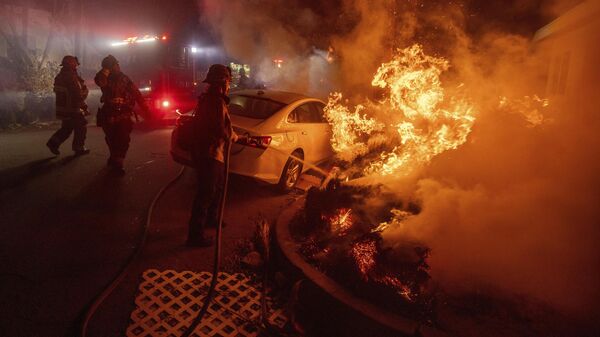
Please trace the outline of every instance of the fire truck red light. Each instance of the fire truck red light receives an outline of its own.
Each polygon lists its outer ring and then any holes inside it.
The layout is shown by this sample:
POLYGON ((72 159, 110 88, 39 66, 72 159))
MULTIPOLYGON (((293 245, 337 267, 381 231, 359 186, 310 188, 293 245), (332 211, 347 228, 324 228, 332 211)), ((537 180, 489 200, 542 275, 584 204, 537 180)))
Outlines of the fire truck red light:
POLYGON ((162 107, 166 108, 169 107, 170 103, 169 101, 165 100, 163 101, 162 102, 162 107))

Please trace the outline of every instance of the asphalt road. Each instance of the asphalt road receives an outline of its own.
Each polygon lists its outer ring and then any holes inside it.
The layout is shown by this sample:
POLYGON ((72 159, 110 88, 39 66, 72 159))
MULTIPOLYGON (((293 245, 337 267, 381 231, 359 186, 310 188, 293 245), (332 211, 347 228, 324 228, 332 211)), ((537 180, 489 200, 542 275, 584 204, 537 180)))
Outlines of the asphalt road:
MULTIPOLYGON (((149 204, 159 190, 179 173, 181 166, 173 162, 168 154, 171 130, 167 128, 154 130, 134 129, 131 147, 125 164, 127 173, 124 177, 113 176, 104 168, 108 153, 101 130, 96 127, 88 127, 87 147, 91 149, 90 155, 79 157, 71 156, 69 139, 61 148, 62 155, 53 157, 44 145, 54 130, 0 133, 0 336, 72 336, 75 321, 82 310, 116 274, 135 248, 143 228, 143 222, 149 204)), ((146 269, 211 271, 213 248, 191 249, 184 247, 188 218, 196 181, 192 170, 187 169, 180 180, 167 192, 157 205, 143 252, 124 281, 100 308, 90 323, 88 336, 123 336, 127 327, 141 273, 146 269)), ((252 180, 233 176, 230 181, 225 217, 223 256, 226 267, 239 242, 252 236, 257 219, 264 218, 271 222, 297 195, 282 195, 270 186, 252 180)))

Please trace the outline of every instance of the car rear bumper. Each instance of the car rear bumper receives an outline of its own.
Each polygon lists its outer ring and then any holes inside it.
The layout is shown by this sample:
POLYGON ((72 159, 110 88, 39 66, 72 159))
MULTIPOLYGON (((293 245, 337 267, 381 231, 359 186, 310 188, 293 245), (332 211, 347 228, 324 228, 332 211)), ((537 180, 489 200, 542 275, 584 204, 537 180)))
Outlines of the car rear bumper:
MULTIPOLYGON (((235 174, 251 177, 271 184, 277 184, 279 180, 287 159, 283 154, 271 149, 264 150, 245 146, 234 144, 231 153, 229 163, 229 172, 235 174)), ((194 167, 190 152, 189 152, 175 146, 171 149, 170 153, 173 160, 183 165, 194 167)))
POLYGON ((231 151, 229 166, 229 172, 237 174, 247 176, 273 184, 278 183, 285 164, 288 158, 285 155, 270 148, 262 149, 234 144, 231 151))

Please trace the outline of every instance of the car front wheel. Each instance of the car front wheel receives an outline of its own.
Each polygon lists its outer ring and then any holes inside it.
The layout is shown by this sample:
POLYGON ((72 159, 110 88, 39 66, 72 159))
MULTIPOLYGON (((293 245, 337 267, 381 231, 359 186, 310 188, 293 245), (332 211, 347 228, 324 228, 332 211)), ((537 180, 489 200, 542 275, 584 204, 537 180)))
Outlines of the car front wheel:
POLYGON ((278 185, 282 191, 289 191, 293 189, 297 182, 299 178, 302 171, 303 165, 301 161, 293 157, 296 157, 302 159, 302 154, 298 152, 294 152, 291 157, 287 160, 278 185))

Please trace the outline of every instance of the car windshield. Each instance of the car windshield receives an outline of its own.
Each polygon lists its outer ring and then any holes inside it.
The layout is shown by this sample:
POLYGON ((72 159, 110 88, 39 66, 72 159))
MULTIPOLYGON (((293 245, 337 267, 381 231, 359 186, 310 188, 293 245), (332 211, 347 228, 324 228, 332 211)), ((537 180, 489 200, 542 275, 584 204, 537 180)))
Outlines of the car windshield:
POLYGON ((256 119, 266 119, 285 106, 285 104, 270 100, 267 99, 241 95, 233 95, 230 97, 229 112, 231 114, 256 119))

